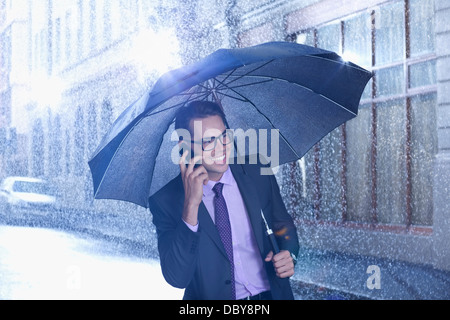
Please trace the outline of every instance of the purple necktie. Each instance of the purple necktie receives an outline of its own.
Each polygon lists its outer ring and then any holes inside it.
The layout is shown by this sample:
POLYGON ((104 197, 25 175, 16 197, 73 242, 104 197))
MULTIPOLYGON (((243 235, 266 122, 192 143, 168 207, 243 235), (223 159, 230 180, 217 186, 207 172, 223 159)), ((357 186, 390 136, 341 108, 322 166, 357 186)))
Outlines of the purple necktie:
POLYGON ((215 212, 215 223, 220 236, 227 254, 231 267, 231 276, 232 296, 232 300, 236 300, 234 269, 233 249, 232 242, 232 235, 231 228, 228 211, 225 200, 222 193, 223 183, 216 183, 212 190, 215 192, 214 202, 215 212))

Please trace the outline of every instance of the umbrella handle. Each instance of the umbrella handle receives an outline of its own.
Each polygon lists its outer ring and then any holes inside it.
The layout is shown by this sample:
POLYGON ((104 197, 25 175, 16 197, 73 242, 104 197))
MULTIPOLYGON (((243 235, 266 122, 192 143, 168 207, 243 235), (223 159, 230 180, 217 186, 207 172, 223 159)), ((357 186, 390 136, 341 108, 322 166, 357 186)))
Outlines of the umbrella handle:
POLYGON ((274 255, 278 254, 280 252, 275 236, 270 228, 267 232, 269 239, 271 243, 273 249, 274 255), (271 233, 268 232, 270 231, 271 233))
POLYGON ((272 230, 269 226, 262 210, 261 209, 261 214, 266 230, 267 235, 269 238, 273 251, 274 255, 278 254, 280 251, 274 234, 272 230))

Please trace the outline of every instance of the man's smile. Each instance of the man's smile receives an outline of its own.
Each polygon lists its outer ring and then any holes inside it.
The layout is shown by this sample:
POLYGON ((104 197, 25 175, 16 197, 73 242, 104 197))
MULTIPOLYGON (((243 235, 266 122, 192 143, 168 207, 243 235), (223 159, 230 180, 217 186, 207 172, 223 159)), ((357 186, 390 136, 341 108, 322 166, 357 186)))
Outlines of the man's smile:
POLYGON ((221 155, 223 156, 215 157, 210 157, 210 160, 215 162, 218 161, 223 161, 225 157, 225 154, 221 155))

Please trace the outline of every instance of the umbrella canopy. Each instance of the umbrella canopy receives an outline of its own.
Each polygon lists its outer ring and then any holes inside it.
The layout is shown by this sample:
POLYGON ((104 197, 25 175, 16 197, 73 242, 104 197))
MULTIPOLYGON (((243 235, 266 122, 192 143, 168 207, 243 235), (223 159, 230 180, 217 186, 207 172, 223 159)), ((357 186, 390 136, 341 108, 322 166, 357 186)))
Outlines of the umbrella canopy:
MULTIPOLYGON (((313 145, 338 126, 357 115, 361 95, 372 74, 356 65, 345 61, 335 53, 313 47, 286 42, 270 42, 252 47, 235 49, 220 49, 194 64, 171 71, 161 76, 150 91, 126 109, 117 119, 98 147, 89 163, 93 178, 95 198, 125 200, 148 208, 148 198, 179 173, 179 166, 170 159, 177 142, 173 140, 174 121, 177 110, 193 100, 214 100, 223 107, 230 129, 279 129, 279 164, 297 160, 303 156, 313 145)), ((256 152, 247 148, 239 151, 240 155, 256 152)))

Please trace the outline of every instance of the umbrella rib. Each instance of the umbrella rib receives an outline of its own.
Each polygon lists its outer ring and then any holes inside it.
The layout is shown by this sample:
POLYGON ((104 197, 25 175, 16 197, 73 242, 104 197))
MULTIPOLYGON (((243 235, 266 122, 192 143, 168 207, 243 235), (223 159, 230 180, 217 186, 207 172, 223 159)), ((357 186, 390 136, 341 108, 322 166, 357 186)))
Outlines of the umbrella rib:
MULTIPOLYGON (((151 179, 153 180, 154 171, 156 167, 156 160, 159 154, 160 149, 161 151, 161 146, 164 140, 164 134, 162 135, 157 148, 158 152, 155 157, 155 164, 152 169, 151 174, 151 179)), ((151 189, 151 184, 150 187, 148 191, 147 198, 147 202, 150 195, 151 189)), ((172 123, 174 122, 172 121, 171 121, 166 128, 167 129, 163 132, 167 132, 167 131, 172 123)), ((147 204, 148 206, 148 203, 147 204)))
MULTIPOLYGON (((220 84, 220 85, 214 88, 218 90, 222 90, 224 89, 219 86, 221 85, 225 87, 226 88, 232 88, 228 85, 238 80, 247 76, 251 73, 271 63, 275 59, 272 59, 261 65, 253 69, 248 71, 244 74, 240 75, 233 75, 234 72, 239 69, 239 67, 232 70, 227 74, 223 80, 220 80, 216 77, 211 78, 216 81, 220 84), (226 80, 231 77, 235 77, 230 82, 226 83, 226 80)), ((197 84, 207 90, 209 88, 201 84, 197 84)), ((238 85, 240 86, 235 86, 237 87, 241 87, 246 85, 238 85)), ((247 85, 258 84, 260 83, 258 83, 254 83, 250 84, 247 85)))
POLYGON ((277 130, 284 141, 295 155, 296 157, 300 158, 300 157, 294 148, 291 144, 286 138, 282 132, 278 129, 277 129, 270 119, 249 99, 238 92, 232 89, 230 89, 238 95, 242 97, 243 101, 250 103, 255 109, 256 111, 262 115, 265 120, 269 123, 271 127, 277 130))
MULTIPOLYGON (((190 101, 189 99, 188 99, 174 106, 172 106, 144 116, 140 119, 136 121, 136 122, 133 126, 126 134, 119 144, 111 158, 111 160, 105 170, 105 174, 103 174, 102 178, 98 185, 97 189, 93 197, 97 196, 98 193, 105 177, 107 172, 110 168, 112 161, 115 157, 115 156, 128 136, 141 121, 146 117, 160 113, 177 107, 190 101)), ((163 137, 159 143, 159 148, 158 146, 159 149, 163 141, 163 137)), ((155 167, 155 165, 152 170, 152 177, 154 172, 155 167)), ((173 121, 171 122, 170 122, 166 130, 168 129, 173 121)), ((194 95, 194 93, 190 96, 194 95)), ((206 96, 208 95, 203 95, 206 96)))
MULTIPOLYGON (((231 72, 230 71, 222 81, 225 82, 229 77, 233 75, 233 73, 239 68, 234 68, 231 72)), ((220 83, 220 82, 216 77, 212 78, 214 79, 220 83)))
POLYGON ((243 98, 236 97, 225 93, 223 92, 219 93, 223 96, 236 100, 244 102, 247 102, 247 100, 243 98))
MULTIPOLYGON (((288 80, 276 77, 272 77, 252 75, 246 77, 263 78, 268 80, 258 81, 242 85, 233 86, 229 86, 229 84, 245 76, 244 74, 240 76, 236 76, 236 79, 228 83, 224 83, 216 78, 214 79, 222 86, 234 92, 242 97, 244 97, 233 89, 253 85, 260 84, 277 80, 287 82, 293 85, 301 87, 318 95, 343 109, 352 114, 356 116, 355 113, 344 106, 329 98, 321 94, 314 91, 307 87, 294 82, 288 81, 288 80)), ((225 92, 221 92, 221 94, 230 98, 245 102, 250 102, 246 100, 247 98, 240 99, 224 93, 225 92)), ((257 69, 251 70, 253 71, 257 69)), ((222 91, 223 89, 219 89, 222 91)))
POLYGON ((144 116, 147 117, 152 116, 160 113, 166 111, 179 107, 181 105, 183 105, 192 101, 195 99, 203 99, 209 95, 209 93, 203 93, 200 95, 194 97, 196 98, 193 98, 194 93, 192 93, 189 98, 177 104, 151 113, 144 116))
POLYGON ((256 67, 251 70, 250 70, 244 74, 240 75, 233 75, 233 73, 239 68, 236 68, 229 74, 227 76, 224 80, 225 80, 230 77, 234 77, 236 78, 232 80, 226 84, 222 82, 215 78, 218 82, 224 84, 224 85, 228 85, 244 77, 246 77, 251 73, 266 66, 274 61, 274 59, 268 61, 263 64, 256 67))
POLYGON ((118 151, 128 136, 134 129, 145 117, 146 116, 144 116, 139 119, 137 117, 136 120, 132 127, 129 129, 123 138, 120 142, 116 149, 111 157, 111 159, 108 164, 105 170, 100 182, 99 183, 96 191, 94 195, 95 198, 100 190, 100 186, 104 183, 103 182, 106 176, 106 173, 110 168, 112 161, 115 157, 118 151))
MULTIPOLYGON (((320 96, 336 105, 350 113, 356 116, 357 114, 352 111, 341 104, 331 99, 320 93, 316 92, 309 88, 303 85, 284 79, 276 77, 261 76, 253 75, 251 76, 247 76, 249 77, 262 78, 266 78, 270 79, 270 81, 278 80, 279 81, 287 82, 293 85, 301 87, 311 92, 320 96)), ((264 83, 264 81, 260 81, 262 82, 256 82, 252 84, 255 84, 264 83)), ((227 87, 231 90, 234 88, 240 87, 238 86, 234 87, 227 87)), ((245 85, 240 86, 244 88, 245 85)), ((269 82, 269 79, 268 81, 265 82, 269 82)), ((238 94, 240 93, 235 92, 238 94)))
POLYGON ((245 84, 238 85, 234 86, 228 86, 229 89, 235 89, 239 88, 244 87, 255 85, 261 84, 269 82, 271 82, 275 79, 269 79, 262 81, 258 81, 245 84))
POLYGON ((239 99, 238 97, 232 96, 223 92, 223 90, 227 89, 232 91, 236 93, 237 92, 232 89, 248 86, 253 85, 260 84, 273 81, 273 79, 269 78, 265 80, 261 81, 254 82, 246 84, 243 84, 235 86, 229 86, 229 83, 224 83, 224 82, 217 79, 217 78, 213 78, 221 85, 215 89, 219 89, 217 90, 220 91, 221 95, 237 100, 244 102, 247 102, 247 100, 243 99, 239 99), (224 87, 222 88, 220 88, 220 86, 224 87))
MULTIPOLYGON (((269 78, 268 78, 265 80, 257 81, 249 83, 237 85, 235 86, 229 86, 228 84, 222 83, 221 84, 227 88, 225 89, 234 89, 238 88, 243 87, 260 84, 273 81, 275 79, 269 78)), ((217 81, 220 83, 220 82, 218 79, 217 81)), ((224 89, 219 89, 222 90, 224 89)))

